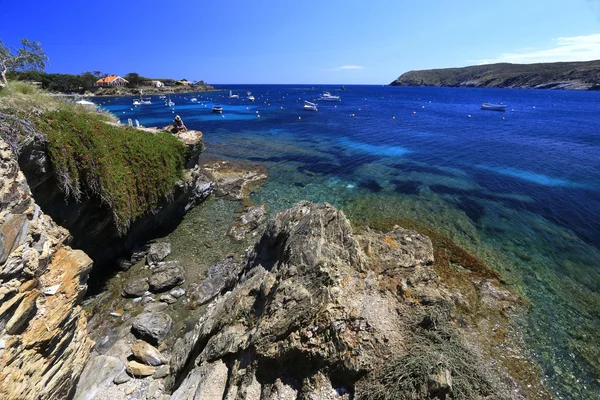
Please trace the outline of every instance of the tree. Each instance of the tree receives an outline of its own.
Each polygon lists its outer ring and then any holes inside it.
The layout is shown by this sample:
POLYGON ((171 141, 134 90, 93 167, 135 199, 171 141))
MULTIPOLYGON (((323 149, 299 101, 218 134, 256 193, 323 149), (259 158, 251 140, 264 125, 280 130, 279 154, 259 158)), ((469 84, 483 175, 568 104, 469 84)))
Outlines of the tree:
POLYGON ((18 49, 13 49, 7 46, 0 40, 0 90, 7 85, 6 74, 9 71, 24 70, 42 70, 45 68, 48 58, 43 51, 39 42, 35 42, 25 38, 21 38, 22 48, 18 49))
POLYGON ((124 79, 128 81, 129 83, 128 87, 137 87, 141 79, 140 75, 138 73, 132 72, 125 75, 124 79))

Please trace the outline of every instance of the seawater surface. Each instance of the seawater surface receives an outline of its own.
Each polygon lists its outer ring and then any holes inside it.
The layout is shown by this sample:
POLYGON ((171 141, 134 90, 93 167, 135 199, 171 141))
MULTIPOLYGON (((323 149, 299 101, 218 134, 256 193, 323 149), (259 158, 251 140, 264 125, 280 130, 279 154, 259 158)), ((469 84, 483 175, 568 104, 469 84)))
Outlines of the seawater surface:
POLYGON ((126 123, 129 117, 145 126, 166 126, 179 114, 189 128, 203 131, 208 155, 260 163, 268 169, 271 179, 251 198, 258 203, 268 202, 271 212, 278 212, 301 200, 328 202, 345 211, 355 225, 410 220, 439 231, 485 261, 500 273, 506 283, 533 304, 522 326, 526 342, 543 369, 547 385, 556 398, 600 399, 600 200, 600 92, 456 88, 421 88, 378 86, 336 86, 284 85, 222 85, 217 92, 170 95, 176 106, 168 107, 155 95, 152 105, 132 106, 132 98, 96 98, 96 102, 126 123), (319 102, 319 112, 302 111, 302 101, 317 97, 324 89, 342 97, 342 102, 319 102), (507 112, 481 111, 481 102, 507 103, 507 112), (223 104, 224 114, 211 113, 213 103, 223 104), (239 100, 228 98, 229 89, 241 95, 239 100), (251 91, 257 101, 248 102, 245 91, 251 91))

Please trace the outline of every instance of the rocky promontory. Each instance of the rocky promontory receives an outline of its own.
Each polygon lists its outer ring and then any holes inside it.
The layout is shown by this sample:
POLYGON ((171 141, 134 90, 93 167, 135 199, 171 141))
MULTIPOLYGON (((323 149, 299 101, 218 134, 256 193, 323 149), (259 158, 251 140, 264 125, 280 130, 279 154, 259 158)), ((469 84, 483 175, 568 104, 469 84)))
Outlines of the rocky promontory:
POLYGON ((466 67, 410 71, 403 74, 389 85, 394 86, 436 86, 461 87, 512 88, 557 89, 572 90, 600 90, 600 60, 585 62, 559 62, 553 63, 519 64, 502 63, 473 66, 466 67))

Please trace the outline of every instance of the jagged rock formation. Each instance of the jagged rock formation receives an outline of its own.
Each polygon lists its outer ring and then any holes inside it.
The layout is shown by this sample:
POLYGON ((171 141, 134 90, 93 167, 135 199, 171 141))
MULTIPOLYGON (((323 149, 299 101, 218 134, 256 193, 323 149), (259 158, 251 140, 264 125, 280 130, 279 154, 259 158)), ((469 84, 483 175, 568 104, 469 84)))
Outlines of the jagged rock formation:
POLYGON ((34 201, 24 175, 21 171, 11 148, 4 140, 0 140, 0 399, 60 399, 68 396, 82 371, 93 343, 86 335, 86 318, 79 304, 86 289, 86 280, 93 262, 86 254, 63 245, 69 236, 68 232, 54 223, 34 201))
POLYGON ((600 90, 600 60, 585 62, 568 62, 525 64, 515 64, 503 63, 455 68, 410 71, 403 74, 389 85, 396 86, 438 86, 461 87, 531 88, 546 89, 593 90, 600 90))
MULTIPOLYGON (((444 287, 432 267, 433 247, 428 237, 399 227, 386 234, 368 231, 356 236, 344 214, 331 206, 301 202, 270 222, 263 237, 250 254, 237 282, 210 304, 206 313, 194 328, 175 344, 171 358, 171 373, 165 385, 173 391, 172 400, 195 399, 256 399, 301 398, 348 399, 353 393, 362 398, 518 398, 519 386, 508 374, 498 380, 499 372, 489 373, 487 366, 476 350, 462 341, 458 332, 449 322, 456 294, 444 287), (385 380, 396 372, 384 369, 395 364, 400 374, 388 385, 385 380), (389 397, 376 397, 381 388, 389 397), (418 362, 410 358, 414 349, 418 362), (515 387, 507 389, 507 382, 513 382, 515 387)), ((502 298, 514 306, 515 298, 507 295, 502 298)))

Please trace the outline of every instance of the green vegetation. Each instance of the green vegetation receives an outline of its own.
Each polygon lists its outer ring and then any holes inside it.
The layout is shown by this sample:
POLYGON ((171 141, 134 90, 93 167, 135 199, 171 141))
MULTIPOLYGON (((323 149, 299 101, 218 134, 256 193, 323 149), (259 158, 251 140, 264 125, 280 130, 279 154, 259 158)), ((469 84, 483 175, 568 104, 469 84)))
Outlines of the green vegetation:
POLYGON ((181 178, 184 166, 185 146, 174 136, 166 132, 149 132, 118 125, 114 116, 108 113, 100 113, 75 104, 71 100, 58 96, 52 96, 36 87, 23 82, 9 82, 9 90, 0 91, 0 135, 13 145, 24 140, 13 135, 28 136, 39 136, 41 132, 47 137, 49 157, 61 189, 65 194, 79 200, 86 196, 96 196, 112 210, 116 226, 120 234, 124 234, 135 218, 154 209, 162 199, 168 199, 172 194, 175 182, 181 178))
POLYGON ((184 164, 185 147, 172 135, 165 132, 154 134, 132 128, 125 128, 107 123, 105 116, 88 113, 82 113, 64 108, 46 112, 35 120, 37 127, 48 136, 49 143, 48 147, 50 158, 61 188, 65 193, 79 200, 84 194, 97 196, 112 209, 115 222, 120 234, 125 233, 134 219, 156 207, 161 199, 167 198, 171 195, 175 182, 181 178, 184 164))
POLYGON ((600 90, 600 60, 585 62, 567 62, 524 64, 513 64, 505 63, 471 66, 460 68, 453 68, 413 71, 407 72, 390 84, 394 86, 412 86, 489 87, 563 89, 581 89, 600 90))

